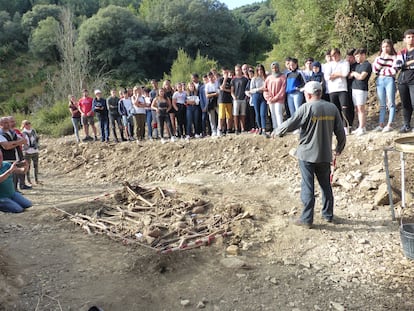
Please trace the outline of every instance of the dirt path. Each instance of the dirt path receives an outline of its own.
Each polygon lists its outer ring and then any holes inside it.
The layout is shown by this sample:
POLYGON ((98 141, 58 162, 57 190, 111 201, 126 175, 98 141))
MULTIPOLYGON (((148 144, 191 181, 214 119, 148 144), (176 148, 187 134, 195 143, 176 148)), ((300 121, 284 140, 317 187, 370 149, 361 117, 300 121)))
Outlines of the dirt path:
MULTIPOLYGON (((213 142, 205 140, 173 145, 145 144, 121 144, 110 147, 93 144, 78 147, 67 141, 45 140, 42 157, 44 185, 26 193, 34 203, 34 207, 19 215, 0 214, 0 310, 86 310, 93 305, 109 310, 269 310, 414 310, 412 297, 414 268, 412 262, 403 257, 399 243, 398 223, 390 221, 389 208, 372 206, 372 196, 355 188, 350 196, 339 186, 335 187, 337 224, 324 224, 317 213, 315 217, 316 229, 308 230, 289 225, 289 216, 300 211, 299 190, 299 177, 295 162, 288 154, 294 143, 294 137, 278 141, 261 140, 245 135, 213 142), (253 219, 245 220, 233 228, 236 233, 240 256, 231 257, 226 254, 227 243, 235 243, 234 239, 220 241, 212 246, 168 255, 159 255, 145 248, 121 244, 104 236, 89 236, 52 206, 71 212, 97 208, 107 193, 112 193, 125 179, 172 188, 183 196, 208 198, 216 206, 225 206, 230 203, 239 203, 254 215, 253 219), (132 155, 122 160, 135 165, 133 171, 117 167, 115 159, 126 152, 132 155), (88 160, 77 169, 73 169, 73 162, 88 160), (137 156, 142 160, 135 162, 137 156)), ((379 151, 384 143, 379 142, 370 146, 365 158, 371 160, 359 167, 365 173, 382 161, 379 151)), ((358 154, 350 153, 342 159, 337 175, 352 170, 358 154)), ((357 143, 353 137, 350 144, 357 143)))

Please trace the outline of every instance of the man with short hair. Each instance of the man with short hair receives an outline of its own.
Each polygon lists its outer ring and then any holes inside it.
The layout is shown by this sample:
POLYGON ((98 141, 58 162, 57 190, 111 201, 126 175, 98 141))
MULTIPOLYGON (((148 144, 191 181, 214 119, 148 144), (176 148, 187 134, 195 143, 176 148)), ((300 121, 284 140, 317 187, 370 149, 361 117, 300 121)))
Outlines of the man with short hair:
POLYGON ((231 95, 233 99, 233 117, 235 129, 236 134, 240 134, 240 133, 245 131, 245 126, 247 106, 246 99, 246 87, 249 81, 242 73, 242 69, 240 65, 235 65, 235 76, 231 82, 231 95))
POLYGON ((315 199, 314 188, 314 178, 316 174, 322 193, 322 217, 328 222, 333 222, 333 194, 330 179, 332 156, 332 134, 335 134, 337 141, 335 152, 335 156, 339 156, 342 152, 345 146, 346 138, 340 113, 334 104, 321 100, 322 92, 322 87, 320 83, 316 81, 311 81, 305 84, 304 91, 306 103, 300 106, 293 116, 278 127, 272 134, 272 136, 282 136, 297 129, 301 129, 299 141, 299 145, 296 152, 302 177, 301 186, 301 197, 304 207, 300 218, 294 220, 294 224, 309 228, 313 225, 315 199))
POLYGON ((81 113, 81 119, 83 127, 84 127, 85 137, 83 140, 84 142, 93 140, 93 139, 89 134, 89 125, 91 126, 94 134, 94 138, 96 142, 98 140, 97 135, 97 131, 96 127, 94 123, 94 112, 92 108, 93 99, 92 98, 88 96, 88 91, 89 90, 85 89, 82 92, 83 96, 80 98, 78 102, 79 110, 81 113))
MULTIPOLYGON (((156 138, 158 138, 158 128, 156 111, 151 109, 151 121, 152 133, 155 137, 156 138)), ((152 89, 151 89, 150 93, 150 97, 151 103, 153 102, 154 98, 158 95, 158 91, 159 87, 158 86, 158 82, 156 79, 152 79, 151 82, 152 89)), ((150 139, 154 138, 152 136, 151 135, 150 139)), ((147 117, 147 121, 148 123, 148 119, 147 117)))
POLYGON ((120 100, 121 99, 116 96, 116 90, 112 88, 111 92, 111 96, 107 98, 107 105, 109 113, 109 121, 114 137, 115 142, 119 142, 116 129, 116 124, 117 124, 120 134, 122 141, 126 141, 125 137, 124 136, 124 128, 123 128, 121 115, 119 113, 118 108, 118 104, 120 100))
POLYGON ((362 135, 366 133, 366 113, 365 106, 368 96, 368 82, 372 72, 372 67, 370 63, 366 60, 366 48, 361 48, 356 50, 354 54, 357 64, 354 71, 350 73, 350 77, 354 79, 352 83, 352 99, 355 107, 356 106, 359 124, 358 128, 353 133, 358 136, 362 135))
POLYGON ((403 109, 403 119, 404 124, 400 130, 400 133, 406 133, 412 131, 411 125, 411 121, 412 115, 414 108, 414 29, 407 29, 404 34, 404 43, 407 46, 398 53, 396 62, 401 71, 397 79, 399 93, 401 98, 403 109))
POLYGON ((128 91, 124 89, 123 93, 123 97, 119 102, 118 106, 119 112, 122 118, 123 125, 125 132, 125 136, 128 140, 133 141, 134 122, 132 112, 132 101, 130 97, 128 95, 128 91))
MULTIPOLYGON (((1 131, 0 140, 0 146, 1 152, 3 156, 3 160, 10 163, 19 162, 19 166, 20 165, 26 169, 25 174, 28 168, 28 163, 24 159, 22 147, 27 141, 22 137, 17 135, 15 131, 12 130, 11 126, 10 117, 2 117, 0 120, 0 127, 1 131)), ((30 189, 32 188, 24 183, 24 174, 13 174, 13 181, 15 189, 17 190, 18 181, 20 180, 20 189, 23 190, 30 189)))
MULTIPOLYGON (((336 105, 339 111, 342 112, 342 107, 348 107, 348 96, 347 79, 350 69, 349 63, 345 60, 342 60, 340 51, 337 47, 331 50, 331 61, 324 66, 324 76, 327 83, 327 87, 329 91, 330 102, 336 105)), ((347 123, 350 121, 346 119, 347 123)), ((353 126, 350 123, 349 126, 353 126)))
POLYGON ((93 100, 93 108, 92 108, 94 112, 97 116, 99 122, 101 135, 101 142, 109 142, 109 119, 108 110, 107 106, 106 99, 102 97, 102 92, 98 89, 94 91, 95 95, 95 97, 93 100))
MULTIPOLYGON (((218 105, 219 113, 218 111, 219 123, 219 128, 217 131, 217 136, 221 136, 222 134, 229 133, 232 129, 232 122, 233 120, 232 109, 231 82, 230 72, 228 68, 224 67, 222 69, 222 76, 219 80, 219 86, 218 105)), ((210 114, 210 123, 213 125, 210 114)))
POLYGON ((349 125, 349 128, 346 128, 346 134, 350 134, 349 132, 351 129, 354 122, 355 114, 355 109, 352 97, 352 86, 354 79, 354 77, 350 74, 354 72, 357 65, 354 54, 356 50, 355 48, 352 48, 347 51, 346 58, 350 66, 350 72, 348 75, 347 80, 347 87, 348 97, 347 106, 342 106, 343 114, 348 121, 349 125))
MULTIPOLYGON (((205 90, 206 86, 209 82, 209 80, 208 75, 203 75, 202 80, 203 78, 203 83, 199 88, 200 107, 201 111, 201 129, 203 137, 208 136, 206 135, 211 135, 211 128, 208 122, 209 118, 208 113, 208 101, 205 90)), ((210 71, 211 76, 214 76, 213 75, 210 71)))

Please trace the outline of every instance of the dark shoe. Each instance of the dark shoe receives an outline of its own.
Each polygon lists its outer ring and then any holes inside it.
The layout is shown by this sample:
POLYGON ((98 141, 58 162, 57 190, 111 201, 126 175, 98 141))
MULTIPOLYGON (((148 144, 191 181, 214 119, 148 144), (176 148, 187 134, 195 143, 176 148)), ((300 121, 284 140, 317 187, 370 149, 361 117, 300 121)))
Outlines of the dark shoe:
POLYGON ((22 190, 28 190, 32 189, 32 187, 27 185, 21 185, 20 188, 22 190))
POLYGON ((291 221, 290 221, 293 225, 300 226, 305 228, 310 229, 312 228, 312 224, 308 223, 305 223, 300 220, 300 218, 295 218, 297 219, 291 219, 291 221))
POLYGON ((403 125, 399 131, 399 133, 407 133, 411 131, 411 128, 407 125, 403 125))
POLYGON ((94 138, 94 141, 98 141, 98 137, 96 135, 94 138))

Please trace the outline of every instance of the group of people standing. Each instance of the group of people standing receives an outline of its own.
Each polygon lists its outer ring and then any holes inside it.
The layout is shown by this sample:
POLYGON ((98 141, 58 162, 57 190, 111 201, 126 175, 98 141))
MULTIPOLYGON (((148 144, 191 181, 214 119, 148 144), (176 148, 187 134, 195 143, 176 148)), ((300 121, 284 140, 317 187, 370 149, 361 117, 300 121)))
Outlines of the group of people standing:
POLYGON ((160 88, 156 80, 151 80, 151 88, 137 86, 120 91, 112 90, 110 96, 105 99, 100 90, 94 90, 95 98, 89 97, 87 90, 83 90, 83 95, 77 102, 71 94, 69 102, 76 138, 80 142, 79 125, 83 125, 85 133, 83 141, 98 140, 94 117, 96 116, 100 125, 101 141, 109 141, 110 127, 115 141, 136 140, 159 138, 165 143, 164 131, 168 131, 168 138, 174 141, 178 138, 187 139, 209 136, 218 137, 231 133, 249 132, 268 136, 269 131, 278 127, 285 119, 290 118, 305 101, 303 90, 304 84, 312 80, 322 84, 322 98, 331 102, 337 107, 343 119, 346 134, 364 135, 367 130, 366 104, 368 99, 368 82, 373 72, 376 76, 376 84, 380 110, 378 126, 373 131, 389 132, 393 130, 396 111, 395 101, 397 85, 403 102, 404 122, 400 132, 411 132, 411 118, 414 100, 414 91, 410 89, 414 82, 414 30, 407 30, 404 35, 405 49, 397 53, 391 40, 387 39, 382 42, 379 53, 372 64, 367 60, 367 50, 363 48, 348 50, 344 59, 339 48, 333 48, 327 52, 323 64, 310 57, 305 60, 304 69, 300 69, 298 59, 288 57, 285 61, 285 67, 282 71, 278 62, 273 62, 268 73, 261 63, 255 67, 244 64, 235 66, 233 70, 223 67, 220 73, 214 68, 200 79, 197 73, 192 74, 189 83, 178 83, 174 85, 166 79, 160 88), (354 118, 358 125, 353 130, 354 118), (90 136, 90 126, 94 136, 90 136), (389 115, 386 121, 387 110, 389 115))

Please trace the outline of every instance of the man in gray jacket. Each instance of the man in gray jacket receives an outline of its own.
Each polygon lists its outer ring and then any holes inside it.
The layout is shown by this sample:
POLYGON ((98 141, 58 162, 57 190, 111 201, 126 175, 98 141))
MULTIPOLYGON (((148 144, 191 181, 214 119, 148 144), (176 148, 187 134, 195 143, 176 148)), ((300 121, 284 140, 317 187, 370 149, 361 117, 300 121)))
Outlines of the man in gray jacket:
POLYGON ((304 88, 304 92, 306 100, 306 104, 300 106, 293 117, 285 121, 274 131, 272 136, 283 136, 286 132, 291 132, 297 129, 301 128, 299 143, 296 154, 298 158, 302 178, 301 187, 301 199, 304 206, 301 217, 294 221, 294 224, 311 228, 313 221, 314 207, 315 203, 314 186, 314 176, 316 175, 318 181, 321 188, 322 196, 322 217, 328 222, 332 222, 333 218, 333 194, 330 179, 332 156, 332 135, 335 134, 337 141, 336 148, 334 152, 335 156, 340 155, 345 146, 346 138, 342 121, 339 111, 333 103, 321 100, 322 92, 322 88, 320 83, 316 81, 307 82, 304 88))

